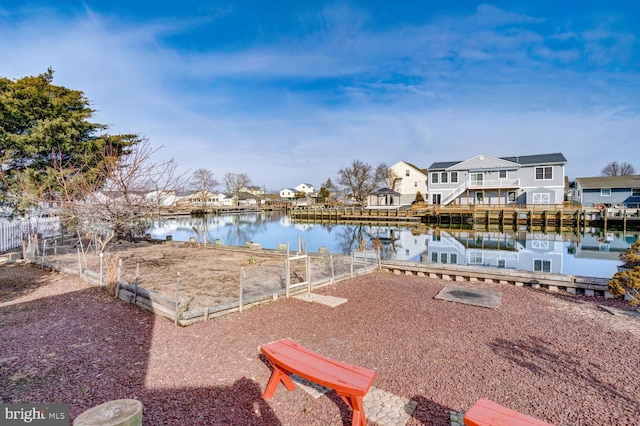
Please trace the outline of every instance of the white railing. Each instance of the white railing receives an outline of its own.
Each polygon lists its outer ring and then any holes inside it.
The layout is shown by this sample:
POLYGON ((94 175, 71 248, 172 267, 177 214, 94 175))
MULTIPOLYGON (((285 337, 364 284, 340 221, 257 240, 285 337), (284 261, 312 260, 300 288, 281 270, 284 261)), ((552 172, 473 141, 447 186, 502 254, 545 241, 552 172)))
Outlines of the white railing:
POLYGON ((470 180, 468 183, 468 188, 515 188, 520 187, 520 179, 498 179, 496 180, 484 180, 480 182, 470 180))
POLYGON ((446 205, 450 203, 467 189, 467 184, 468 183, 464 182, 441 200, 441 205, 446 205))
POLYGON ((0 219, 0 252, 11 250, 20 247, 24 238, 29 235, 40 234, 42 238, 47 238, 56 237, 61 235, 61 226, 59 218, 53 217, 46 218, 37 218, 17 220, 10 221, 5 219, 0 219))

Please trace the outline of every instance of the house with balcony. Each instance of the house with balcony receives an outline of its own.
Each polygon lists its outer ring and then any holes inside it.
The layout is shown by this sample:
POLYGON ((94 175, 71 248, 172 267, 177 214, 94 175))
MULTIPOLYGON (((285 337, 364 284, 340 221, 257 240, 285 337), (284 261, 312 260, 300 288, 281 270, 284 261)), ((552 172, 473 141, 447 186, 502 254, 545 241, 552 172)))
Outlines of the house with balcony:
POLYGON ((434 205, 449 206, 489 205, 494 206, 517 205, 562 205, 564 201, 565 183, 565 167, 567 160, 562 153, 506 157, 497 157, 481 154, 462 161, 435 162, 428 168, 429 178, 428 184, 429 202, 434 205))

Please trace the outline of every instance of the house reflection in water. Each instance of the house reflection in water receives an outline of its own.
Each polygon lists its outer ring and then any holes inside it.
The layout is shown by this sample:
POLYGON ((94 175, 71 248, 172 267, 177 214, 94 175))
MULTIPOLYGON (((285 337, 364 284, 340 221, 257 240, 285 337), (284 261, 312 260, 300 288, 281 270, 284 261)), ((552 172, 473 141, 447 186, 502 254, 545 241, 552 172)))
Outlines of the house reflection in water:
POLYGON ((596 229, 592 229, 591 231, 582 235, 580 243, 573 243, 569 245, 568 252, 578 258, 617 261, 621 253, 625 251, 639 239, 639 233, 608 232, 604 233, 596 229))
POLYGON ((555 234, 542 234, 482 232, 467 230, 432 230, 427 245, 427 250, 421 257, 422 262, 488 267, 528 271, 534 271, 560 274, 563 270, 563 248, 564 242, 561 235, 555 234))

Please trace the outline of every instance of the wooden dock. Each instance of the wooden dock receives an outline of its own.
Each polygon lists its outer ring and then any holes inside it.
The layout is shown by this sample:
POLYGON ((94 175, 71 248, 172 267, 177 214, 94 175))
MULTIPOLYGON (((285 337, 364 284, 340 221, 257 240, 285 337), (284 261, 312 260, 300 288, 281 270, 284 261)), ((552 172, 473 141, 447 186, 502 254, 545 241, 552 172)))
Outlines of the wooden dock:
POLYGON ((293 220, 303 220, 317 222, 365 222, 388 223, 412 223, 417 224, 422 223, 427 210, 395 209, 366 209, 358 207, 337 207, 333 208, 301 208, 293 209, 289 212, 293 220))
POLYGON ((432 206, 418 209, 408 208, 389 208, 381 209, 353 207, 315 208, 314 207, 296 208, 290 211, 291 219, 310 222, 360 223, 399 224, 426 224, 450 227, 464 226, 489 230, 510 228, 514 230, 527 229, 541 230, 545 232, 582 232, 589 227, 626 230, 631 229, 640 229, 640 210, 619 211, 614 214, 593 208, 568 208, 560 206, 542 206, 494 207, 489 206, 449 207, 432 206))

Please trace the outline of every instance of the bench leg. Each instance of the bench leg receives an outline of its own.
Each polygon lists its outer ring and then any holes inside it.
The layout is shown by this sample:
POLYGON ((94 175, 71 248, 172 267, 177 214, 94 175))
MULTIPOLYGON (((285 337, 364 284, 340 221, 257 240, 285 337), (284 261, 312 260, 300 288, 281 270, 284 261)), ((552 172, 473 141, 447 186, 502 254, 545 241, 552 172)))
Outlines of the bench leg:
POLYGON ((352 418, 352 426, 367 426, 365 411, 364 413, 363 396, 349 396, 339 395, 352 410, 353 411, 352 418))
POLYGON ((282 382, 289 391, 295 390, 296 386, 289 376, 285 371, 278 367, 272 364, 273 370, 272 374, 267 385, 263 394, 263 399, 268 399, 272 397, 275 393, 280 382, 282 382))

